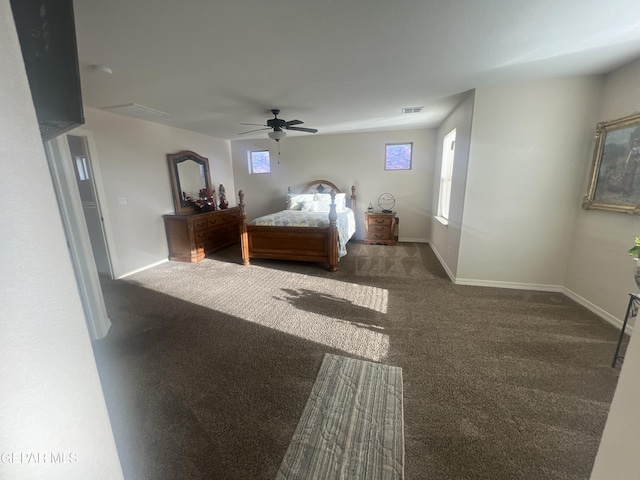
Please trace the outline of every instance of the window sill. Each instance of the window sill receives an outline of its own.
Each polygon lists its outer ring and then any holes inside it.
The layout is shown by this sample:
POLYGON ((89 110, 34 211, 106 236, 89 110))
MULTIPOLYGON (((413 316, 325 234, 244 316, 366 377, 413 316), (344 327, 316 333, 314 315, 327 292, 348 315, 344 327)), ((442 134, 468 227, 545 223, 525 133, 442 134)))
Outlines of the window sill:
POLYGON ((448 219, 445 218, 440 216, 435 216, 434 218, 443 225, 446 226, 448 226, 448 219))

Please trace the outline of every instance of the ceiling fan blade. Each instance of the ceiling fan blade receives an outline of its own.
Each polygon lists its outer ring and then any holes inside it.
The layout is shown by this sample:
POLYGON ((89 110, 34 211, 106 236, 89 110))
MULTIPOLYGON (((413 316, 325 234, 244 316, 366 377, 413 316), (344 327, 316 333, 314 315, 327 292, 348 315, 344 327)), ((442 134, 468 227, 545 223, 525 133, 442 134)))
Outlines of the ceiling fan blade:
POLYGON ((255 132, 260 131, 272 129, 269 127, 265 127, 267 128, 262 128, 249 131, 239 133, 238 135, 241 135, 255 132))
POLYGON ((245 123, 240 123, 240 125, 257 126, 261 126, 266 127, 269 125, 261 124, 245 123))
POLYGON ((312 133, 316 133, 319 131, 316 129, 301 127, 287 127, 285 126, 286 129, 290 130, 307 132, 312 133))
POLYGON ((285 126, 287 127, 289 126, 302 124, 305 122, 298 120, 293 120, 285 122, 285 126))

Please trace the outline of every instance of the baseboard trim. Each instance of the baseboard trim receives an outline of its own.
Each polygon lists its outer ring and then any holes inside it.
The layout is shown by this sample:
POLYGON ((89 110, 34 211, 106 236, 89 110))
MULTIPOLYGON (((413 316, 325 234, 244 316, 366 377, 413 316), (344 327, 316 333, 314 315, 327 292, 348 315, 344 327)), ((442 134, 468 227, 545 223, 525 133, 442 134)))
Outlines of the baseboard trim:
POLYGON ((169 261, 168 258, 148 265, 128 272, 117 277, 115 278, 118 280, 122 279, 129 276, 139 272, 141 272, 153 267, 160 265, 169 261))
POLYGON ((424 243, 428 244, 431 243, 427 240, 422 238, 415 238, 399 237, 398 240, 398 242, 405 242, 420 243, 424 243))
MULTIPOLYGON (((618 329, 622 328, 623 321, 567 288, 561 285, 555 285, 535 284, 504 282, 467 279, 457 279, 452 282, 457 285, 464 285, 503 288, 561 293, 598 316, 618 329)), ((633 331, 633 326, 627 325, 626 332, 630 335, 633 331)))
POLYGON ((462 279, 458 278, 453 282, 457 285, 462 285, 475 286, 524 290, 541 291, 552 292, 562 292, 564 286, 558 285, 538 284, 510 282, 486 280, 468 279, 462 279))
POLYGON ((455 277, 444 260, 436 248, 431 244, 431 248, 441 265, 445 271, 451 282, 455 284, 455 277))
MULTIPOLYGON (((460 279, 455 277, 450 270, 439 253, 432 245, 432 249, 437 258, 453 284, 460 285, 479 286, 497 288, 504 288, 526 290, 555 292, 563 294, 580 305, 586 308, 596 315, 621 330, 623 321, 587 300, 571 290, 561 285, 532 284, 469 279, 460 279)), ((630 335, 633 331, 633 327, 627 325, 626 332, 630 335)))
MULTIPOLYGON (((621 330, 623 323, 623 321, 614 316, 592 303, 566 287, 563 287, 562 293, 577 303, 586 308, 601 318, 621 330)), ((633 331, 633 326, 627 325, 626 332, 630 335, 633 331)))

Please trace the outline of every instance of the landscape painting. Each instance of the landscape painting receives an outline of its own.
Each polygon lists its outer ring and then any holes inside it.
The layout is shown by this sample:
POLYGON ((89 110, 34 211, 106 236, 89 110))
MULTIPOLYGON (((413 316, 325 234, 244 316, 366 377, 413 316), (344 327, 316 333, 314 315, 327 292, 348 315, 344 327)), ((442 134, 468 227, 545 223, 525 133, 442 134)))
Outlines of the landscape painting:
POLYGON ((590 179, 588 189, 582 205, 584 209, 599 209, 624 212, 635 214, 640 214, 640 152, 640 114, 636 114, 613 121, 598 123, 596 130, 596 142, 590 179))

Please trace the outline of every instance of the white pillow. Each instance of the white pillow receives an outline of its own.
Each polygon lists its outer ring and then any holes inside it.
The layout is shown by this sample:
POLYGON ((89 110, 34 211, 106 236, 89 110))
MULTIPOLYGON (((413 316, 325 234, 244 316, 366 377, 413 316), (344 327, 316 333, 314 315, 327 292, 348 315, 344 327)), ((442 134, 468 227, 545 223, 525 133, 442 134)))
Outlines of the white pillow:
POLYGON ((314 212, 321 211, 320 208, 320 204, 319 202, 314 200, 315 201, 306 201, 302 203, 301 211, 305 211, 314 212))
MULTIPOLYGON (((331 203, 331 194, 323 194, 315 193, 315 200, 320 201, 320 211, 329 211, 331 203)), ((335 195, 336 211, 339 212, 344 211, 346 207, 346 193, 339 193, 335 195)))
POLYGON ((314 194, 288 194, 287 199, 287 209, 294 210, 301 210, 302 204, 305 202, 310 202, 314 200, 314 194))

